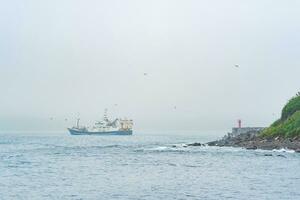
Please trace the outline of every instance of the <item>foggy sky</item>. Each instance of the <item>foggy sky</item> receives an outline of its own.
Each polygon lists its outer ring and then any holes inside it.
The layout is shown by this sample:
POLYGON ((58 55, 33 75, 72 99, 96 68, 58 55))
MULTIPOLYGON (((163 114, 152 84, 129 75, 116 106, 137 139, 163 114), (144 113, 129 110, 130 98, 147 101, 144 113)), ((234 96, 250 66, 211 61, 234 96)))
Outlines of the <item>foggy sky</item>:
POLYGON ((53 0, 49 1, 29 0, 22 1, 14 0, 7 1, 1 0, 0 15, 0 130, 62 130, 75 123, 75 118, 80 117, 84 123, 90 123, 102 117, 104 109, 108 108, 110 116, 127 117, 134 119, 136 130, 229 130, 240 117, 244 124, 250 126, 266 126, 279 117, 282 106, 300 89, 300 2, 296 0, 285 1, 279 0, 253 0, 249 1, 227 0, 188 0, 182 1, 176 0, 106 0, 53 0))

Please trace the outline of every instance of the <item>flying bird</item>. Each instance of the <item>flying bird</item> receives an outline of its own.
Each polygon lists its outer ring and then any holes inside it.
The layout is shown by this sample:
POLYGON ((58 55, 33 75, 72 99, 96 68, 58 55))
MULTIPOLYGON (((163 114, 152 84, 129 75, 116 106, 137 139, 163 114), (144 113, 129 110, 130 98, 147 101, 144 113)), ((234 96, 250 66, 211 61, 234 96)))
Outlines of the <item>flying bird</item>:
POLYGON ((239 65, 237 64, 234 65, 236 66, 234 67, 239 68, 239 65))
POLYGON ((145 73, 144 72, 144 76, 147 76, 149 74, 145 73))

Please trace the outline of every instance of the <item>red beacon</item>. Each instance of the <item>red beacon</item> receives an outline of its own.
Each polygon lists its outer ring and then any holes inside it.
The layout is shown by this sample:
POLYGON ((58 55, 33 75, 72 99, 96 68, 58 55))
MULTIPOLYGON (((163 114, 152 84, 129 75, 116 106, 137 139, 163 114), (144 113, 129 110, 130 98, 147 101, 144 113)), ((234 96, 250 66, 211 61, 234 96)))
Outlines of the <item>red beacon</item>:
POLYGON ((238 128, 241 128, 242 127, 242 123, 241 119, 238 119, 238 128))

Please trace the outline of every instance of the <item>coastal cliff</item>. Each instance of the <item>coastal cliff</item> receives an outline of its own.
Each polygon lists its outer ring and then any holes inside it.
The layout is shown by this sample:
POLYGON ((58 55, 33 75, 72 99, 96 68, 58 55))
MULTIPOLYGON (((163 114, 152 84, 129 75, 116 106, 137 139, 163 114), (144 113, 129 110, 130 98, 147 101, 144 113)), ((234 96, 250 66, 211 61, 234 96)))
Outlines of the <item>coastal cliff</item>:
POLYGON ((292 149, 300 153, 300 92, 295 97, 291 98, 282 110, 281 114, 281 118, 276 121, 269 127, 259 131, 250 131, 233 137, 227 136, 220 140, 214 141, 207 143, 210 146, 222 146, 243 147, 249 149, 264 149, 268 150, 275 149, 279 149, 283 148, 292 149))
POLYGON ((282 108, 281 118, 276 121, 269 127, 263 131, 262 130, 261 136, 267 138, 273 138, 277 137, 284 138, 291 138, 289 139, 298 138, 300 135, 300 94, 299 92, 296 96, 289 100, 289 102, 285 105, 283 109, 282 108))

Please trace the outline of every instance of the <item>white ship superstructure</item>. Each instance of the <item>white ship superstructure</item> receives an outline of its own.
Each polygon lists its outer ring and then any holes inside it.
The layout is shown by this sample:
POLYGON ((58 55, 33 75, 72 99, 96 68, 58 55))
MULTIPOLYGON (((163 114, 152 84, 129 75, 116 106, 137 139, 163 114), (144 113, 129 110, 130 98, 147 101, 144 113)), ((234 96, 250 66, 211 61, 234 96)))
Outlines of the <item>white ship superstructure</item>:
POLYGON ((85 126, 80 126, 79 124, 79 120, 78 118, 76 126, 72 127, 73 128, 68 128, 69 132, 73 135, 131 135, 132 133, 133 124, 133 120, 127 119, 123 119, 117 118, 113 120, 109 120, 107 116, 107 111, 106 109, 103 119, 104 120, 98 121, 91 127, 85 126))

